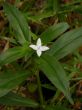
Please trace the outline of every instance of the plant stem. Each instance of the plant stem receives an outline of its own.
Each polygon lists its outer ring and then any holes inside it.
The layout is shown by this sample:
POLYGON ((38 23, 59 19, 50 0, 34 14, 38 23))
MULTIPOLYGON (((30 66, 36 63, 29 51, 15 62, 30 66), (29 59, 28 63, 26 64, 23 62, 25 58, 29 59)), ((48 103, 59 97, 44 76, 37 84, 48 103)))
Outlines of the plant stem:
POLYGON ((40 102, 42 106, 44 102, 43 97, 42 89, 40 79, 39 74, 38 70, 36 75, 37 77, 38 89, 40 98, 40 102))
POLYGON ((51 101, 51 104, 55 105, 54 104, 56 100, 59 96, 61 92, 58 90, 57 90, 55 95, 53 97, 51 101))

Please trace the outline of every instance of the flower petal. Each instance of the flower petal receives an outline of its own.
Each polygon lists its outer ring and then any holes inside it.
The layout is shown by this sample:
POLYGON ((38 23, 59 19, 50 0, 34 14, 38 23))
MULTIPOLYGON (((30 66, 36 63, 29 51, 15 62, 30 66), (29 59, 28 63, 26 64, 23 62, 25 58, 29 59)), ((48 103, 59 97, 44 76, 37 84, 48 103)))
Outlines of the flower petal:
POLYGON ((37 50, 37 46, 35 45, 30 45, 29 47, 35 50, 37 50))
POLYGON ((41 40, 40 37, 37 41, 37 44, 35 45, 40 46, 43 44, 41 44, 41 40))
POLYGON ((41 49, 41 51, 45 51, 49 50, 49 47, 45 46, 42 46, 41 49))
POLYGON ((41 50, 37 50, 37 55, 40 57, 42 53, 42 51, 41 50))

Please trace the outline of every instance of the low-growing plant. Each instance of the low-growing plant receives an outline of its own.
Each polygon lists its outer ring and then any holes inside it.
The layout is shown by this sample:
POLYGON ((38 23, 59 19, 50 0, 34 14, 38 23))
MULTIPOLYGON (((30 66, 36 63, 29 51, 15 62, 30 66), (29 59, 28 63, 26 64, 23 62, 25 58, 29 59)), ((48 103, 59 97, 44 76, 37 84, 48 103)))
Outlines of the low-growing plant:
MULTIPOLYGON (((17 9, 16 6, 10 4, 4 1, 3 6, 5 15, 7 18, 9 22, 10 29, 14 36, 7 37, 9 38, 3 51, 1 52, 0 57, 0 104, 6 105, 9 106, 20 106, 29 107, 37 109, 52 110, 69 110, 63 106, 65 105, 60 104, 60 100, 64 100, 69 103, 73 105, 74 103, 71 92, 69 91, 71 90, 70 85, 70 79, 67 73, 63 67, 63 63, 60 61, 75 50, 82 45, 82 27, 70 30, 70 26, 65 22, 61 22, 53 25, 49 27, 43 32, 42 33, 37 35, 38 34, 33 33, 30 27, 29 23, 27 23, 26 18, 22 12, 17 9), (42 88, 44 88, 53 89, 54 93, 53 97, 49 100, 45 100, 42 88), (26 95, 21 92, 21 88, 27 88, 28 85, 28 89, 24 90, 27 92, 28 90, 33 93, 36 91, 38 92, 38 95, 36 94, 38 98, 33 99, 26 95), (47 78, 43 80, 49 79, 47 80, 51 82, 48 84, 42 84, 40 76, 43 75, 47 78), (58 96, 63 96, 59 99, 59 103, 55 103, 58 96), (30 83, 32 79, 32 77, 35 79, 33 83, 30 83)), ((46 92, 47 95, 47 89, 45 92, 46 92)))

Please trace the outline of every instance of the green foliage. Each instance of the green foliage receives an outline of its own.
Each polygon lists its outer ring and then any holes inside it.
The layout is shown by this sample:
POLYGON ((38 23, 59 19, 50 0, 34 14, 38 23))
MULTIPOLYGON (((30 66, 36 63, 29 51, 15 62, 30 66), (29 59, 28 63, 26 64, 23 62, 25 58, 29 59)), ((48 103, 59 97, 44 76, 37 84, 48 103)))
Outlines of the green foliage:
POLYGON ((40 35, 41 38, 43 43, 47 43, 57 38, 58 36, 59 38, 59 34, 60 35, 66 31, 69 27, 70 26, 66 23, 60 23, 58 24, 54 24, 54 25, 50 27, 40 35))
POLYGON ((64 70, 63 69, 61 65, 53 56, 45 55, 43 56, 41 57, 43 58, 39 58, 37 62, 38 62, 40 70, 42 70, 47 77, 52 83, 53 84, 61 91, 62 91, 67 98, 70 102, 70 103, 74 103, 73 102, 70 96, 69 89, 69 84, 68 79, 66 75, 64 70))
MULTIPOLYGON (((73 53, 77 57, 74 57, 75 60, 78 59, 82 60, 81 56, 77 54, 74 53, 77 48, 79 48, 82 44, 82 27, 71 23, 71 25, 66 22, 66 17, 68 17, 70 12, 75 11, 73 12, 79 11, 81 6, 78 8, 79 7, 75 7, 82 2, 80 0, 78 1, 74 0, 70 3, 62 4, 63 5, 59 4, 60 0, 46 0, 47 5, 41 6, 41 10, 37 8, 37 9, 33 8, 37 5, 34 0, 31 6, 32 9, 28 8, 27 8, 22 11, 22 7, 23 3, 20 7, 20 4, 21 0, 16 0, 14 5, 9 4, 11 3, 4 2, 3 5, 5 15, 4 18, 7 17, 7 24, 8 22, 6 29, 10 29, 2 36, 5 36, 6 40, 11 39, 12 39, 12 36, 15 36, 13 40, 17 41, 16 43, 10 42, 8 41, 10 45, 6 51, 1 51, 0 58, 0 104, 6 105, 9 106, 23 106, 35 108, 40 108, 46 110, 71 110, 64 107, 67 106, 73 103, 73 101, 71 89, 76 86, 70 87, 70 80, 72 80, 72 76, 75 75, 75 72, 79 72, 77 68, 76 61, 74 64, 72 69, 63 67, 63 65, 67 66, 66 65, 66 61, 65 64, 62 63, 67 60, 63 59, 68 55, 73 53), (48 51, 41 53, 44 54, 40 57, 38 57, 36 53, 31 49, 30 48, 30 44, 35 44, 36 42, 35 40, 39 38, 41 38, 42 44, 46 44, 50 48, 48 51), (53 97, 46 97, 50 99, 46 101, 43 91, 43 87, 48 89, 54 91, 54 93, 53 97), (25 92, 25 97, 22 97, 23 91, 20 90, 20 88, 24 88, 25 92), (46 82, 47 79, 49 81, 49 85, 48 83, 42 83, 42 79, 46 82), (54 22, 50 23, 50 17, 51 19, 55 18, 54 22), (47 78, 41 79, 41 75, 43 75, 47 78), (35 98, 35 96, 31 96, 32 94, 36 94, 38 98, 35 98), (61 20, 61 16, 63 17, 64 14, 65 19, 61 20), (30 93, 31 99, 29 98, 28 97, 30 93), (27 17, 28 21, 25 21, 27 17), (32 8, 33 4, 35 6, 32 8), (32 100, 33 99, 37 100, 36 101, 32 100), (59 22, 59 21, 63 21, 64 22, 59 22), (18 10, 20 9, 21 11, 18 10), (63 107, 62 105, 63 102, 63 107)), ((23 0, 24 4, 27 2, 23 0)), ((30 0, 28 4, 31 4, 30 0)), ((2 37, 3 41, 5 39, 2 37)), ((48 93, 46 90, 46 94, 48 93)))
POLYGON ((11 25, 15 32, 15 36, 17 40, 20 44, 24 44, 25 42, 30 40, 29 32, 29 28, 25 18, 24 17, 19 10, 15 7, 7 3, 4 3, 4 9, 5 13, 6 13, 11 25))
POLYGON ((0 63, 1 67, 2 65, 10 63, 16 60, 25 56, 25 55, 29 56, 31 53, 31 51, 27 48, 25 47, 27 46, 20 47, 19 46, 9 49, 1 54, 0 57, 0 63))
POLYGON ((57 105, 53 107, 49 106, 46 107, 45 110, 72 110, 64 107, 64 106, 57 105))
POLYGON ((38 107, 38 103, 37 103, 34 101, 33 100, 22 97, 21 96, 11 92, 1 98, 0 99, 0 104, 11 106, 24 106, 31 107, 35 108, 38 107))
POLYGON ((78 29, 73 30, 64 34, 57 40, 56 41, 52 46, 49 52, 50 55, 54 55, 57 59, 60 59, 64 57, 75 50, 76 49, 82 44, 82 28, 78 28, 78 29))
POLYGON ((50 10, 54 12, 55 14, 59 9, 59 0, 47 0, 47 8, 50 12, 50 10))
POLYGON ((23 82, 26 78, 30 76, 32 74, 28 71, 27 71, 21 70, 23 71, 15 71, 15 75, 13 71, 5 71, 4 73, 0 74, 0 97, 4 96, 6 94, 16 87, 18 85, 23 82))

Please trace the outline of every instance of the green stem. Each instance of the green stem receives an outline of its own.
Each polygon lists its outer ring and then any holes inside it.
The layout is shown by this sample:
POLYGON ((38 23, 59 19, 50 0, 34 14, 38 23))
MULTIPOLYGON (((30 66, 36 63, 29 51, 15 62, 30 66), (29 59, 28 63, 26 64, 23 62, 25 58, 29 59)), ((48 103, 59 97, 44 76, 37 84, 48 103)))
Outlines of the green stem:
POLYGON ((38 71, 36 75, 37 77, 38 89, 40 98, 40 102, 42 106, 44 102, 43 97, 42 89, 40 80, 39 73, 38 71))
POLYGON ((59 96, 61 92, 58 90, 57 90, 55 95, 53 97, 51 101, 51 104, 55 105, 54 104, 56 100, 59 96))

